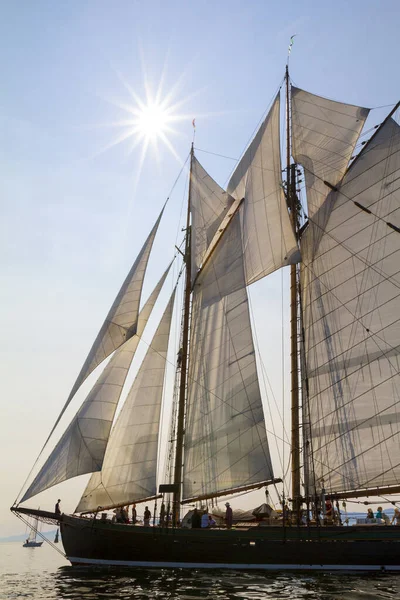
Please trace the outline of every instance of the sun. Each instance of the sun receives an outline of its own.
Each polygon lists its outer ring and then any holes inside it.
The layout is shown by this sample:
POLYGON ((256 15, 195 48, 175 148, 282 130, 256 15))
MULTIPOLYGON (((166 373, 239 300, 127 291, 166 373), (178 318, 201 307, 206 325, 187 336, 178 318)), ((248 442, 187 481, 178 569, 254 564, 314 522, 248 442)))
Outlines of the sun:
POLYGON ((159 165, 162 147, 166 148, 181 166, 185 159, 178 154, 175 144, 177 137, 184 138, 193 143, 194 139, 194 118, 209 118, 224 115, 226 111, 199 113, 194 114, 183 111, 190 101, 202 93, 201 89, 195 90, 186 95, 183 94, 187 71, 183 71, 173 83, 167 87, 166 64, 165 62, 158 84, 152 85, 148 76, 143 55, 142 57, 143 81, 134 88, 122 74, 111 65, 113 71, 125 89, 124 98, 118 98, 101 95, 102 99, 124 113, 124 117, 117 121, 107 122, 95 126, 117 129, 118 133, 113 140, 90 156, 93 158, 120 144, 124 144, 127 149, 127 159, 131 156, 135 150, 139 150, 135 162, 136 181, 139 180, 144 163, 150 150, 159 165))
POLYGON ((139 180, 144 163, 150 149, 157 163, 160 164, 162 146, 168 150, 181 166, 185 159, 178 154, 175 145, 176 137, 185 138, 189 141, 194 142, 194 121, 201 118, 219 117, 225 115, 227 111, 192 113, 182 112, 191 100, 201 94, 203 90, 199 89, 192 91, 187 95, 183 95, 183 90, 185 86, 186 73, 185 69, 172 84, 167 87, 167 63, 165 62, 158 84, 152 85, 147 73, 144 57, 141 52, 143 80, 134 88, 115 66, 110 65, 116 76, 125 88, 124 97, 119 98, 101 95, 102 99, 125 113, 122 119, 89 126, 118 129, 118 133, 113 140, 92 154, 92 159, 118 145, 125 145, 128 159, 138 149, 138 154, 135 158, 135 172, 136 182, 139 180))
POLYGON ((124 76, 114 69, 115 73, 125 89, 128 93, 128 98, 120 99, 104 97, 102 98, 124 112, 126 116, 120 120, 102 124, 100 127, 111 127, 119 130, 113 141, 109 143, 94 155, 100 154, 119 144, 127 145, 128 157, 138 148, 140 153, 139 158, 136 162, 136 169, 139 176, 149 149, 153 151, 158 163, 160 158, 160 145, 164 145, 181 165, 182 161, 175 148, 174 139, 183 135, 177 126, 180 122, 186 122, 188 130, 193 119, 193 115, 183 113, 182 108, 194 94, 185 97, 181 97, 182 87, 182 77, 166 92, 164 91, 165 83, 163 74, 156 89, 152 89, 145 73, 143 84, 143 94, 130 85, 124 76))
POLYGON ((154 140, 158 137, 161 137, 172 130, 168 124, 171 120, 167 110, 164 109, 161 104, 151 102, 148 104, 143 106, 138 112, 136 122, 133 123, 133 127, 136 129, 137 133, 150 141, 154 140))

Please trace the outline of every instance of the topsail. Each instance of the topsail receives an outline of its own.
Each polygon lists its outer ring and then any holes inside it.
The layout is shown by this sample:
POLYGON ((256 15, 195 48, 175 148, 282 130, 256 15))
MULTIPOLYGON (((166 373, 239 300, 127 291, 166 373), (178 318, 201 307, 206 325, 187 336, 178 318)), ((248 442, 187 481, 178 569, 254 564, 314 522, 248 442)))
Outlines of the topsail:
POLYGON ((294 264, 299 261, 300 257, 287 209, 281 181, 281 168, 279 122, 280 99, 278 94, 269 113, 236 168, 228 185, 228 192, 236 199, 245 199, 241 211, 241 223, 246 284, 252 283, 285 265, 294 264))
POLYGON ((325 181, 332 186, 336 186, 343 176, 369 112, 368 109, 330 100, 315 95, 292 86, 292 153, 295 161, 304 167, 307 193, 308 211, 309 216, 313 215, 324 202, 330 190, 325 181))
POLYGON ((192 265, 191 272, 193 281, 197 273, 201 266, 207 250, 214 236, 217 231, 234 199, 217 184, 208 174, 201 165, 197 159, 193 156, 192 162, 191 179, 191 215, 192 221, 191 248, 192 265))

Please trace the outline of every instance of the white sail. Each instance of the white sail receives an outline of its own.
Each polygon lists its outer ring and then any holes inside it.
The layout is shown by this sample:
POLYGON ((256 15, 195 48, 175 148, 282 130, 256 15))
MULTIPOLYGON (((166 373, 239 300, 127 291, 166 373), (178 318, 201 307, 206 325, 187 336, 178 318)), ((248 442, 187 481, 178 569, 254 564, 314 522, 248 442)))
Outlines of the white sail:
POLYGON ((249 284, 271 273, 282 266, 298 262, 300 257, 287 209, 282 186, 279 123, 280 99, 278 94, 268 115, 235 170, 228 185, 228 193, 237 199, 245 198, 242 214, 242 234, 246 283, 249 284))
POLYGON ((103 324, 72 390, 68 400, 69 401, 83 382, 96 367, 115 350, 136 333, 140 301, 144 278, 148 261, 152 247, 163 212, 164 207, 159 216, 121 288, 103 324))
POLYGON ((190 203, 192 223, 191 232, 191 250, 192 266, 191 270, 193 282, 202 263, 208 247, 233 200, 234 199, 218 185, 208 174, 193 155, 192 161, 191 176, 191 194, 190 203))
POLYGON ((33 518, 32 521, 32 526, 31 526, 27 540, 29 542, 36 542, 37 537, 37 533, 39 529, 39 522, 38 518, 33 518))
POLYGON ((112 424, 125 381, 140 339, 165 280, 171 265, 169 265, 139 315, 137 333, 121 347, 115 353, 86 398, 83 404, 66 430, 21 500, 22 502, 46 489, 73 477, 87 473, 92 473, 101 469, 112 424))
POLYGON ((123 284, 97 336, 66 402, 51 431, 43 447, 45 447, 50 438, 75 394, 84 381, 97 366, 125 342, 135 335, 137 328, 137 320, 144 277, 149 257, 154 240, 165 206, 164 206, 156 222, 123 284))
POLYGON ((344 174, 368 114, 369 110, 361 107, 337 102, 320 97, 292 86, 291 90, 292 124, 292 154, 296 162, 304 167, 307 192, 308 212, 311 217, 323 203, 330 190, 324 181, 335 187, 344 174))
POLYGON ((167 353, 170 329, 175 293, 174 291, 130 391, 113 428, 107 448, 101 472, 92 475, 75 512, 96 510, 100 506, 106 507, 130 503, 154 495, 156 491, 157 460, 161 406, 167 353))
POLYGON ((306 372, 309 394, 303 401, 308 404, 310 425, 306 441, 311 441, 310 460, 315 471, 317 487, 336 492, 399 484, 400 436, 400 233, 390 225, 400 229, 400 127, 394 120, 388 119, 352 165, 337 192, 331 192, 325 203, 312 219, 302 241, 302 292, 304 315, 306 372))
POLYGON ((185 432, 185 447, 183 477, 183 495, 185 499, 266 480, 272 478, 272 469, 266 435, 263 411, 256 369, 255 355, 250 324, 248 302, 244 273, 239 212, 231 222, 218 246, 196 281, 194 288, 191 331, 191 348, 188 381, 188 399, 185 432))

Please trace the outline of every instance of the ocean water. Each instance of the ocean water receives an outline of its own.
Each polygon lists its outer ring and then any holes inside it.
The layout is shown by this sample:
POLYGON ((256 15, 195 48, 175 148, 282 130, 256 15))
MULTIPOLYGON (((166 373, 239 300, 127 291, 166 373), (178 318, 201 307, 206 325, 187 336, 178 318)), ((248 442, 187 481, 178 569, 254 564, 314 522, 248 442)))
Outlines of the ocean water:
POLYGON ((124 570, 71 567, 67 561, 47 544, 35 549, 23 548, 21 543, 0 543, 0 600, 21 598, 37 600, 45 599, 92 600, 139 600, 174 599, 181 600, 214 599, 219 600, 262 599, 313 600, 363 600, 400 599, 400 575, 374 574, 355 575, 341 574, 300 574, 228 571, 223 572, 195 570, 124 570))

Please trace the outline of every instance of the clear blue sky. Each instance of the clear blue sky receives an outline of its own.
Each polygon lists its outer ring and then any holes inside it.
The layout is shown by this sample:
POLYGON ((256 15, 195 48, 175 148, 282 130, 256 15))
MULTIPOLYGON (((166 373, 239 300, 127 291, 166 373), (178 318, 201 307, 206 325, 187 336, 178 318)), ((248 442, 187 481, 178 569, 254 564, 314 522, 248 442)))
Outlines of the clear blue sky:
MULTIPOLYGON (((316 2, 283 2, 222 0, 195 2, 174 1, 80 0, 66 2, 21 0, 2 3, 0 25, 1 79, 0 116, 1 280, 0 441, 2 492, 0 500, 0 536, 15 532, 19 526, 7 511, 51 427, 120 284, 159 211, 188 152, 192 136, 191 119, 197 117, 196 147, 237 158, 282 81, 290 35, 297 34, 291 58, 291 75, 296 85, 321 95, 369 107, 392 104, 400 97, 398 48, 400 4, 397 0, 316 2), (158 152, 149 152, 137 178, 142 144, 129 153, 132 138, 101 153, 126 129, 105 125, 128 118, 121 106, 134 103, 122 79, 144 100, 144 78, 155 92, 164 72, 162 98, 174 90, 172 103, 184 101, 175 111, 186 118, 174 123, 177 135, 169 136, 179 160, 159 141, 158 152)), ((150 274, 154 280, 165 264, 164 241, 172 255, 185 182, 177 188, 163 222, 150 274)), ((219 183, 225 184, 234 162, 198 152, 199 159, 219 183)), ((272 304, 280 305, 279 278, 268 288, 272 304)))

